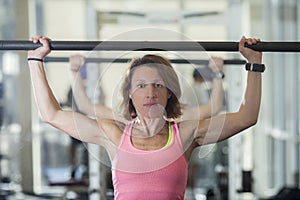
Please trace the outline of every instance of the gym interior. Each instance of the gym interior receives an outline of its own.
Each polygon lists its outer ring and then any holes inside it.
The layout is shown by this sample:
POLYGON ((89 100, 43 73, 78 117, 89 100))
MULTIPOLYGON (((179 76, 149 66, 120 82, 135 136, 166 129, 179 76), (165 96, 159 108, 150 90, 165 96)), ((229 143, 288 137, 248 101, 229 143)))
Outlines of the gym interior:
MULTIPOLYGON (((238 42, 243 35, 259 39, 266 42, 297 42, 300 37, 300 1, 292 0, 139 0, 0 0, 0 40, 7 41, 27 40, 38 35, 46 36, 55 41, 141 41, 149 40, 163 41, 207 41, 212 42, 229 41, 238 42)), ((262 97, 259 118, 256 125, 225 141, 202 148, 200 153, 191 158, 199 161, 195 168, 189 170, 189 178, 185 194, 185 199, 205 200, 209 199, 224 200, 239 200, 300 199, 299 185, 300 155, 300 109, 299 105, 300 95, 299 83, 300 79, 299 60, 299 52, 279 52, 275 48, 273 52, 263 52, 263 59, 266 69, 263 75, 262 97)), ((0 200, 39 199, 76 199, 105 200, 114 199, 110 168, 106 152, 101 147, 80 142, 75 144, 69 136, 43 122, 36 106, 31 84, 26 51, 12 50, 0 50, 0 200)), ((86 91, 93 101, 112 108, 117 91, 113 89, 125 68, 126 63, 101 62, 88 64, 85 73, 85 85, 86 91)), ((234 112, 242 102, 246 76, 244 64, 225 64, 224 69, 225 77, 223 82, 225 94, 224 107, 221 112, 234 112)), ((68 110, 68 93, 71 85, 68 76, 68 61, 57 61, 49 59, 44 65, 52 89, 62 107, 68 110)), ((138 55, 144 52, 132 51, 97 51, 69 50, 57 51, 53 50, 49 57, 67 58, 75 53, 88 57, 99 56, 114 59, 138 55)), ((202 52, 159 52, 171 59, 203 59, 213 56, 218 56, 228 60, 238 60, 243 59, 238 52, 226 51, 205 51, 204 56, 202 52)), ((192 82, 193 67, 188 64, 175 63, 174 66, 188 84, 192 82)))

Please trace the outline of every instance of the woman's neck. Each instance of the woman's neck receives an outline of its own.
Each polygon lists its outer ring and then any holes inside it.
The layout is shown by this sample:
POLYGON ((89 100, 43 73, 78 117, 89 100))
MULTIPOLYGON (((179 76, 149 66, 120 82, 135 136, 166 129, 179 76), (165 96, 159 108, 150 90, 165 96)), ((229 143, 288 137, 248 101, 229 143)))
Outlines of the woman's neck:
POLYGON ((134 129, 139 130, 133 132, 137 134, 134 136, 141 137, 151 137, 155 135, 161 133, 159 132, 164 132, 164 128, 166 123, 166 119, 165 121, 164 117, 160 118, 141 118, 137 117, 137 120, 136 118, 134 129))

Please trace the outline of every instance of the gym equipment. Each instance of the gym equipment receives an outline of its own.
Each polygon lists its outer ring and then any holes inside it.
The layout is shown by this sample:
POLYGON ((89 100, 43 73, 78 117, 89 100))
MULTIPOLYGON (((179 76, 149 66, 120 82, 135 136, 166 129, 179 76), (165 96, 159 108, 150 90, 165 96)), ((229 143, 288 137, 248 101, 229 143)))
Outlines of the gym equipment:
MULTIPOLYGON (((128 58, 129 59, 124 58, 120 59, 106 58, 89 58, 89 57, 84 60, 88 63, 127 63, 132 59, 128 58)), ((208 64, 208 60, 204 60, 186 59, 188 60, 182 59, 169 59, 171 63, 180 64, 191 64, 189 63, 196 64, 201 64, 205 65, 208 64)), ((69 58, 67 57, 45 57, 44 60, 44 62, 69 62, 69 58)), ((224 62, 225 65, 241 65, 246 64, 246 61, 245 60, 233 59, 225 59, 224 62)))
MULTIPOLYGON (((218 42, 184 41, 50 41, 50 46, 51 50, 66 51, 92 51, 90 50, 99 51, 166 51, 232 51, 238 51, 238 42, 218 42)), ((245 44, 245 46, 257 51, 274 52, 300 52, 300 42, 259 42, 259 43, 252 45, 245 44)), ((0 40, 0 50, 32 50, 37 48, 41 46, 40 42, 35 44, 30 41, 18 40, 0 40)))

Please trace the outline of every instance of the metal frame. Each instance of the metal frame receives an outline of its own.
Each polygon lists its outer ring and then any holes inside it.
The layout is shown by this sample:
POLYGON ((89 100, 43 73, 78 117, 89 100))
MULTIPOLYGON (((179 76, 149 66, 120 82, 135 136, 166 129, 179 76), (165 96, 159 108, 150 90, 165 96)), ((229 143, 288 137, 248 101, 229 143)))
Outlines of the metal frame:
MULTIPOLYGON (((90 63, 127 63, 132 59, 128 58, 121 58, 117 59, 111 58, 91 58, 87 57, 85 60, 85 62, 90 63)), ((169 59, 170 62, 176 64, 196 64, 207 65, 209 61, 208 60, 192 59, 169 59)), ((44 62, 48 63, 51 62, 69 62, 69 58, 67 57, 45 57, 44 62)), ((224 62, 225 65, 241 65, 246 64, 246 60, 234 59, 225 59, 224 62)))
MULTIPOLYGON (((93 50, 98 51, 238 51, 239 42, 216 42, 194 41, 50 41, 50 46, 51 50, 70 51, 89 51, 93 50)), ((271 52, 300 52, 300 42, 261 42, 253 45, 249 45, 245 44, 245 46, 254 50, 260 51, 271 52)), ((40 42, 35 44, 30 41, 18 40, 0 40, 0 50, 32 50, 37 48, 41 46, 40 42)))

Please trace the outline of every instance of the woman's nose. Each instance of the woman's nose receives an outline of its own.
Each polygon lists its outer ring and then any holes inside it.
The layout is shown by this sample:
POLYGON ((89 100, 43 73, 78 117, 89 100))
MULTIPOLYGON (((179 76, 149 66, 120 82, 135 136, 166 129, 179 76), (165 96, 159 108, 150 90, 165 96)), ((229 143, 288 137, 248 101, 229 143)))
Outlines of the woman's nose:
POLYGON ((155 88, 153 84, 148 84, 147 87, 147 97, 150 98, 155 98, 156 96, 155 88))

